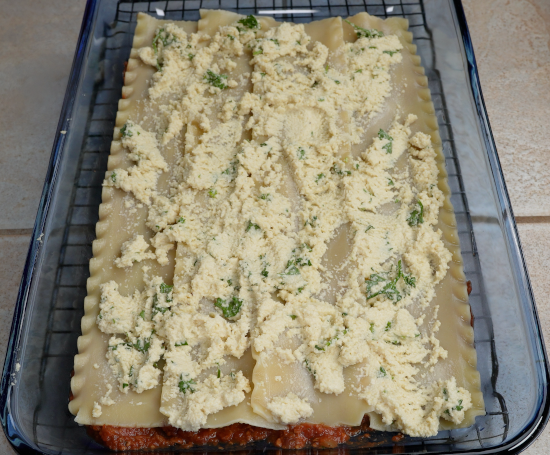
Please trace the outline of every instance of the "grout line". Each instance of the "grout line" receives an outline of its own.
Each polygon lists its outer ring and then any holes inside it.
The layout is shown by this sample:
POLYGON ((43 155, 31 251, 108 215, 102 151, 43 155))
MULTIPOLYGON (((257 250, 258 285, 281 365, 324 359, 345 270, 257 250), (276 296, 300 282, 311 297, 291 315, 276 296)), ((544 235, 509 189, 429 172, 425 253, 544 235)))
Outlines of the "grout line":
POLYGON ((515 219, 516 223, 550 223, 550 216, 516 216, 515 219))
POLYGON ((33 231, 32 227, 31 229, 0 229, 0 236, 14 236, 31 235, 33 231))

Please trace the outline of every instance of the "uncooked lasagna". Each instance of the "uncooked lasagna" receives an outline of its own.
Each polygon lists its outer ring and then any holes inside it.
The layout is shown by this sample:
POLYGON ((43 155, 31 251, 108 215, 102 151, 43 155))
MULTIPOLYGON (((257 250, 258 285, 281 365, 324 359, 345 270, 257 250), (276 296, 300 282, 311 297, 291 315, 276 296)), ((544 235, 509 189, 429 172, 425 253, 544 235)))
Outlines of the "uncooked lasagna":
POLYGON ((469 426, 484 412, 466 284, 441 142, 427 82, 404 18, 379 19, 365 14, 298 24, 216 10, 202 10, 199 22, 161 21, 140 13, 125 77, 103 189, 78 348, 69 407, 78 423, 95 428, 170 429, 184 435, 244 424, 264 435, 305 425, 336 429, 360 426, 367 419, 369 428, 420 437, 435 436, 439 430, 469 426))

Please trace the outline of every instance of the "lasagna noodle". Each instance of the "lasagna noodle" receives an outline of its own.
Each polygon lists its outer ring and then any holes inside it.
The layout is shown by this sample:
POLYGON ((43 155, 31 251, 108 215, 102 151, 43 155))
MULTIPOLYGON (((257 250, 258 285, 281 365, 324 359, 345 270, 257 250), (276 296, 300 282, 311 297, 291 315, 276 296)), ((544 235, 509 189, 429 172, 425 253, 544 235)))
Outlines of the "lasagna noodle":
MULTIPOLYGON (((484 404, 479 374, 476 368, 477 357, 473 342, 474 332, 470 324, 471 314, 468 298, 454 210, 450 200, 451 193, 447 180, 447 174, 436 116, 424 70, 416 53, 416 47, 412 42, 412 33, 407 31, 408 22, 401 18, 390 18, 385 21, 362 12, 348 19, 354 24, 364 28, 381 30, 386 34, 397 34, 403 46, 403 64, 392 67, 394 85, 402 90, 392 90, 392 96, 386 100, 382 110, 367 127, 365 133, 365 137, 374 137, 380 129, 388 130, 396 112, 417 114, 418 119, 411 127, 412 133, 421 132, 428 134, 437 155, 436 159, 439 171, 438 186, 445 195, 444 205, 440 210, 437 228, 442 229, 444 246, 453 254, 446 276, 436 287, 436 294, 428 308, 423 310, 427 314, 431 313, 435 307, 439 306, 438 319, 442 324, 436 336, 448 354, 447 359, 439 359, 433 372, 420 370, 426 375, 420 382, 425 385, 454 376, 457 381, 457 385, 469 391, 472 398, 472 407, 466 411, 464 419, 458 426, 443 419, 440 420, 440 429, 449 429, 459 427, 468 427, 474 424, 476 416, 485 414, 484 404)), ((380 430, 386 430, 390 428, 382 422, 379 414, 369 412, 371 427, 380 430)), ((344 23, 344 34, 346 41, 356 41, 355 33, 351 25, 344 23)), ((426 323, 422 328, 427 330, 426 323)))
MULTIPOLYGON (((281 425, 268 422, 257 414, 253 413, 250 404, 250 392, 247 392, 243 401, 234 406, 228 406, 217 412, 209 415, 203 428, 218 428, 237 423, 244 423, 261 427, 276 429, 281 429, 281 425)), ((212 37, 220 27, 231 24, 244 17, 227 11, 207 10, 200 10, 201 18, 198 23, 198 31, 212 37)), ((244 355, 238 359, 232 356, 224 356, 225 363, 219 367, 222 374, 227 375, 232 371, 241 371, 246 378, 252 379, 253 360, 249 348, 244 355)), ((174 282, 177 288, 184 281, 189 279, 189 272, 185 265, 189 259, 189 253, 185 247, 180 244, 177 251, 174 282)), ((173 407, 181 406, 178 395, 177 376, 175 382, 165 381, 163 388, 163 396, 161 402, 162 409, 169 410, 173 407)), ((249 63, 252 56, 250 51, 246 52, 236 59, 237 66, 232 73, 232 77, 249 74, 251 70, 249 63)), ((238 100, 251 89, 249 78, 243 78, 243 82, 235 89, 231 91, 231 96, 238 100)), ((209 118, 212 131, 220 125, 217 116, 218 111, 214 110, 213 114, 209 118)), ((263 31, 276 23, 271 18, 261 18, 260 21, 263 31)), ((195 136, 194 140, 200 141, 200 128, 190 124, 188 128, 192 129, 195 136)), ((250 135, 245 131, 239 141, 250 139, 250 135)), ((211 369, 204 372, 203 376, 216 373, 216 369, 211 369)), ((213 305, 210 301, 208 306, 213 305)))
MULTIPOLYGON (((382 111, 368 123, 361 145, 343 145, 338 153, 356 156, 365 150, 380 128, 388 130, 397 110, 403 114, 414 113, 419 117, 411 129, 429 134, 438 156, 439 188, 445 193, 445 203, 440 212, 438 228, 442 229, 445 246, 454 254, 447 275, 438 286, 431 306, 439 305, 444 311, 439 312, 441 327, 438 337, 449 355, 437 364, 434 372, 426 372, 425 383, 455 375, 458 385, 470 391, 473 403, 460 427, 469 426, 484 410, 473 346, 473 331, 468 323, 470 316, 457 232, 437 126, 427 83, 404 19, 379 20, 362 13, 349 19, 361 27, 379 29, 398 36, 403 45, 403 63, 392 67, 393 86, 404 87, 403 91, 393 90, 391 98, 387 98, 382 111)), ((100 332, 96 324, 101 284, 113 279, 119 284, 121 294, 127 295, 144 286, 142 268, 120 269, 114 266, 114 259, 118 257, 122 244, 138 233, 150 238, 151 234, 145 225, 148 208, 137 208, 136 213, 130 214, 125 202, 126 193, 105 186, 97 230, 97 239, 93 244, 94 257, 90 263, 91 276, 89 281, 78 354, 75 359, 75 375, 72 381, 73 400, 69 406, 78 423, 146 427, 166 425, 167 417, 159 412, 161 405, 161 385, 141 393, 120 393, 105 357, 109 336, 100 332), (101 417, 92 417, 93 406, 107 391, 107 383, 112 386, 115 405, 103 407, 101 417)), ((364 401, 359 399, 354 391, 360 374, 360 364, 345 369, 346 392, 340 395, 324 394, 314 388, 312 377, 302 364, 286 365, 276 357, 269 359, 249 350, 239 359, 226 357, 227 363, 220 367, 224 375, 233 370, 240 371, 251 380, 254 388, 239 405, 226 408, 209 416, 205 427, 220 427, 239 422, 270 428, 282 428, 267 409, 267 403, 274 398, 293 392, 308 399, 314 410, 313 416, 306 420, 314 423, 358 425, 365 413, 369 413, 373 428, 389 429, 364 401)), ((137 49, 149 45, 158 26, 163 23, 140 13, 119 110, 108 170, 131 166, 119 141, 119 130, 129 118, 136 119, 146 129, 153 126, 152 120, 145 118, 142 110, 148 82, 154 70, 137 59, 137 49)), ((344 41, 355 41, 355 34, 351 27, 335 18, 306 25, 306 33, 336 52, 344 41)), ((189 253, 183 245, 178 245, 177 250, 170 251, 168 264, 161 266, 154 260, 143 261, 151 267, 150 275, 159 275, 168 283, 174 279, 177 288, 178 279, 185 280, 184 262, 189 253)), ((347 237, 348 226, 340 226, 328 245, 326 265, 335 271, 340 263, 335 253, 343 259, 349 247, 347 237)), ((219 26, 233 23, 240 16, 220 11, 202 11, 198 30, 213 35, 219 26)), ((280 191, 293 202, 294 210, 301 205, 291 170, 287 169, 285 175, 287 182, 280 191)), ((174 142, 161 149, 169 167, 176 162, 176 146, 174 142)), ((237 63, 242 74, 250 71, 249 52, 237 63)), ((159 192, 166 191, 171 176, 166 172, 158 181, 159 192)), ((190 133, 186 137, 200 138, 201 132, 195 123, 185 126, 190 133)), ((188 34, 197 31, 197 23, 177 22, 188 34)), ((330 55, 331 66, 344 65, 342 56, 335 52, 330 55)), ((263 30, 277 25, 271 19, 261 18, 263 30)), ((296 340, 281 339, 279 347, 292 347, 296 340)), ((343 111, 340 115, 343 129, 350 113, 343 111)), ((242 90, 236 97, 250 90, 251 83, 242 83, 242 90)), ((171 406, 170 394, 166 394, 161 406, 171 406)), ((442 421, 442 428, 456 427, 448 422, 442 421)), ((217 121, 213 116, 211 120, 215 129, 217 121)), ((336 298, 325 294, 323 300, 336 298)))
MULTIPOLYGON (((85 314, 81 321, 82 335, 78 340, 79 353, 75 358, 75 374, 71 381, 71 387, 74 398, 69 404, 70 411, 75 415, 77 423, 100 425, 104 424, 137 427, 156 427, 166 424, 166 417, 160 413, 161 385, 140 394, 132 393, 121 393, 105 356, 110 336, 101 332, 96 323, 99 312, 100 285, 111 280, 119 284, 119 291, 124 295, 132 295, 134 291, 143 289, 143 273, 141 267, 119 268, 113 263, 120 253, 122 244, 137 235, 142 235, 149 240, 152 232, 146 227, 147 207, 134 207, 135 211, 126 207, 125 200, 128 196, 124 191, 104 186, 102 193, 102 203, 99 208, 99 220, 96 226, 96 239, 93 243, 93 257, 90 261, 90 277, 87 283, 87 296, 84 303, 85 314), (92 417, 93 406, 108 392, 108 385, 113 389, 109 397, 115 401, 115 405, 103 406, 101 417, 92 417)), ((168 21, 158 21, 148 16, 140 14, 125 75, 125 81, 117 115, 115 132, 108 164, 109 171, 119 168, 127 168, 132 165, 120 141, 120 130, 129 118, 143 121, 144 128, 153 127, 152 120, 143 119, 143 100, 154 70, 139 59, 137 53, 138 49, 151 43, 157 27, 168 21)), ((151 273, 163 277, 167 283, 172 281, 174 262, 172 253, 168 264, 161 266, 154 260, 147 259, 143 263, 151 266, 151 273)), ((164 147, 163 156, 169 166, 176 162, 175 147, 164 147)), ((188 33, 194 33, 198 30, 196 22, 181 22, 177 24, 188 33)), ((165 173, 159 179, 157 187, 160 191, 167 189, 169 176, 165 173)))

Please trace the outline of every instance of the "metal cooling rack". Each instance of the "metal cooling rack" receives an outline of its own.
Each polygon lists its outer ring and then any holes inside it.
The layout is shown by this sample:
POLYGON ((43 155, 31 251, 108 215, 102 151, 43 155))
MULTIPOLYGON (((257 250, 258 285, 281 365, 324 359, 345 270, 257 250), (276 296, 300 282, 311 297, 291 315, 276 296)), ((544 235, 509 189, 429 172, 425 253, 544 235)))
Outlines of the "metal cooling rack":
MULTIPOLYGON (((39 443, 44 432, 54 432, 60 440, 72 440, 75 432, 82 434, 83 429, 74 423, 74 417, 66 410, 66 415, 53 421, 46 419, 48 389, 62 378, 68 378, 72 369, 83 309, 82 303, 86 294, 86 281, 89 276, 88 263, 91 257, 102 187, 123 80, 124 63, 129 55, 138 12, 145 12, 162 19, 175 20, 198 20, 200 8, 218 9, 222 7, 220 0, 149 1, 119 0, 113 22, 104 28, 104 44, 95 84, 92 104, 80 156, 65 227, 47 327, 47 332, 41 358, 39 378, 41 400, 33 415, 33 439, 39 443)), ((333 16, 348 16, 364 11, 383 18, 395 16, 408 18, 416 43, 424 41, 423 45, 431 55, 422 56, 440 129, 453 203, 458 224, 465 274, 472 284, 470 302, 476 323, 476 347, 479 359, 487 359, 490 383, 482 384, 488 413, 471 428, 440 432, 438 436, 427 440, 407 437, 398 443, 391 442, 391 435, 381 434, 374 436, 382 444, 368 453, 388 453, 388 446, 406 446, 406 450, 429 452, 456 448, 475 450, 506 440, 509 427, 509 417, 504 397, 496 390, 499 368, 491 316, 485 295, 471 219, 458 161, 441 78, 435 66, 435 53, 431 32, 427 25, 423 0, 223 0, 223 8, 243 14, 257 14, 259 10, 270 10, 276 19, 297 22, 307 22, 333 16), (297 13, 291 9, 302 10, 297 13)), ((62 385, 70 393, 68 382, 62 385)), ((90 450, 98 446, 90 442, 90 450)))

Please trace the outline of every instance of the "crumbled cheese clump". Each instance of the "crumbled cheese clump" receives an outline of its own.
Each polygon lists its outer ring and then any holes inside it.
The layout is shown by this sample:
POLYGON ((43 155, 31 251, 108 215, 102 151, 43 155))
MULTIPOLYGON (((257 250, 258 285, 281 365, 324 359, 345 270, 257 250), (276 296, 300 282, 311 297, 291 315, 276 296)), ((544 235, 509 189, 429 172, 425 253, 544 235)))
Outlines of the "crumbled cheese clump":
POLYGON ((116 259, 115 260, 115 265, 120 268, 131 267, 134 263, 138 263, 145 259, 155 259, 156 255, 153 253, 145 251, 150 247, 142 235, 136 235, 134 238, 124 243, 121 248, 121 257, 116 259))
MULTIPOLYGON (((120 142, 131 165, 109 172, 104 184, 130 193, 147 212, 147 225, 153 234, 149 245, 140 234, 124 243, 115 265, 123 268, 153 257, 163 266, 169 263, 168 253, 175 249, 176 265, 172 285, 144 270, 144 290, 122 296, 115 281, 102 284, 98 327, 111 336, 106 356, 122 392, 142 392, 163 383, 161 412, 178 428, 195 432, 205 424, 209 415, 243 402, 253 387, 242 371, 220 372, 229 359, 239 359, 252 347, 257 361, 267 364, 276 357, 283 365, 297 365, 310 373, 317 391, 338 395, 345 391, 344 370, 352 365, 362 376, 353 389, 392 427, 415 436, 436 435, 441 417, 458 424, 471 404, 469 392, 457 386, 454 377, 423 387, 419 376, 447 355, 435 335, 439 328, 436 312, 418 317, 418 311, 427 308, 452 259, 436 227, 444 196, 438 185, 437 159, 429 135, 410 132, 416 116, 396 117, 386 130, 381 129, 374 138, 364 138, 366 124, 381 111, 391 92, 391 67, 402 63, 401 44, 397 36, 378 33, 360 37, 332 54, 324 44, 312 41, 303 24, 284 23, 263 30, 258 21, 252 19, 221 27, 215 34, 187 34, 172 23, 157 29, 152 45, 138 50, 141 61, 157 69, 150 84, 144 113, 156 117, 150 132, 135 118, 121 128, 120 142), (165 151, 179 149, 169 174, 165 151), (167 187, 157 188, 160 175, 167 178, 167 187), (327 261, 338 252, 343 260, 327 261)), ((275 422, 290 424, 312 417, 311 403, 291 393, 269 399, 266 405, 275 422)), ((281 383, 287 379, 278 375, 270 379, 281 383)))
POLYGON ((302 399, 293 393, 289 393, 286 397, 276 397, 268 403, 267 407, 277 421, 284 424, 293 424, 298 422, 302 419, 309 417, 313 414, 313 409, 306 399, 302 399))
POLYGON ((161 408, 161 412, 169 416, 169 423, 186 431, 195 431, 201 428, 206 422, 208 415, 215 413, 226 407, 236 405, 243 401, 246 393, 251 391, 248 379, 240 371, 229 375, 211 375, 197 384, 190 376, 180 375, 179 379, 167 381, 163 390, 163 400, 170 400, 174 402, 170 405, 161 408))

